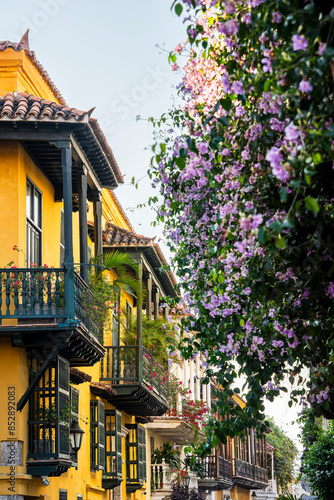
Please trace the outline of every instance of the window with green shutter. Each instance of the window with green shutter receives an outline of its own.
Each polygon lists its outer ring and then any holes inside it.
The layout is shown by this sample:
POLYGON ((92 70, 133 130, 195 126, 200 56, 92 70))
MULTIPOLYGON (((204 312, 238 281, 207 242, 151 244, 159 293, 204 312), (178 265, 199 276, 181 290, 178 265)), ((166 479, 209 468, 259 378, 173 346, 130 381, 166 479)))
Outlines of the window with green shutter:
POLYGON ((91 452, 91 470, 105 470, 105 407, 104 403, 98 400, 91 400, 90 404, 91 414, 91 425, 90 430, 91 440, 90 444, 91 452))
POLYGON ((145 428, 138 424, 126 424, 126 426, 130 431, 126 439, 126 460, 127 482, 131 482, 138 483, 146 480, 146 437, 145 428))
POLYGON ((116 410, 105 410, 105 432, 106 436, 105 447, 105 454, 106 458, 105 471, 104 475, 108 477, 113 477, 122 478, 122 472, 122 417, 121 413, 116 410))
MULTIPOLYGON (((46 460, 51 458, 56 459, 70 459, 69 431, 69 408, 70 404, 69 381, 69 362, 65 359, 58 356, 50 366, 46 370, 30 397, 29 402, 29 417, 28 421, 29 431, 29 437, 28 458, 46 460)), ((42 361, 36 359, 32 359, 30 369, 30 380, 32 380, 42 365, 42 361)))

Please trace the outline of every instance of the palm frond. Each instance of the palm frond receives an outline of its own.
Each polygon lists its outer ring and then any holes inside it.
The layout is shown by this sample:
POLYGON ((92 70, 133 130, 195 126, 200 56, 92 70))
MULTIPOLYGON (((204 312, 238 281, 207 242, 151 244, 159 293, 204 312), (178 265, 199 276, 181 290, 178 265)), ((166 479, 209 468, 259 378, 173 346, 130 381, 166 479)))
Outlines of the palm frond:
POLYGON ((134 259, 128 254, 123 252, 115 251, 111 253, 104 254, 103 259, 103 263, 107 268, 111 269, 111 268, 115 269, 118 275, 120 276, 125 273, 128 273, 128 267, 134 272, 137 277, 138 275, 139 269, 138 265, 134 259))

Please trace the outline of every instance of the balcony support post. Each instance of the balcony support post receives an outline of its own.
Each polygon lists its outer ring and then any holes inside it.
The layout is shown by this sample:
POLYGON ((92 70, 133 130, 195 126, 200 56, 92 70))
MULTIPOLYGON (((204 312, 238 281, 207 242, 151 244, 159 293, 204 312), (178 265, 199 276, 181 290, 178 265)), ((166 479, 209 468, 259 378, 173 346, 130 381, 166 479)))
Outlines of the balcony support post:
POLYGON ((80 269, 81 276, 88 286, 89 285, 88 260, 88 239, 87 216, 87 169, 82 165, 83 171, 79 173, 78 180, 79 209, 79 228, 80 250, 80 261, 83 265, 80 269))
POLYGON ((102 207, 101 194, 97 191, 94 195, 93 207, 94 217, 94 239, 95 257, 101 256, 103 252, 102 241, 102 207))
POLYGON ((150 273, 148 275, 147 284, 147 288, 146 307, 146 315, 149 320, 153 319, 152 318, 152 277, 150 273))
POLYGON ((159 316, 159 309, 160 293, 159 288, 155 285, 153 285, 153 292, 154 310, 154 320, 158 320, 159 316))
POLYGON ((65 242, 64 257, 64 264, 66 271, 64 279, 65 311, 66 316, 69 321, 74 320, 74 311, 75 307, 74 298, 74 271, 73 248, 72 215, 72 154, 70 141, 67 141, 61 145, 61 158, 62 164, 63 186, 64 216, 64 238, 65 242))
MULTIPOLYGON (((142 382, 143 378, 143 349, 142 326, 142 307, 143 303, 141 294, 137 298, 137 343, 138 349, 137 358, 136 363, 137 361, 137 376, 140 383, 142 382)), ((142 260, 140 257, 137 262, 138 264, 138 280, 140 287, 142 283, 143 267, 142 260)))

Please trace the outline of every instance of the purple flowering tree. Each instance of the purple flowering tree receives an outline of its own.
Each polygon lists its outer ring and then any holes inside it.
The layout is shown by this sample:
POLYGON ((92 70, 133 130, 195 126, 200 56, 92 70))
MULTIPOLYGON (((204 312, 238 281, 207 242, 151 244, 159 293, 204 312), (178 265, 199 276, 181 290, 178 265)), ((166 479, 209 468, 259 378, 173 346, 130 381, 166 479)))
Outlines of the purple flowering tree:
POLYGON ((212 429, 204 448, 243 431, 246 426, 264 430, 263 398, 272 400, 283 391, 290 391, 291 402, 310 403, 318 414, 334 417, 334 354, 333 309, 334 287, 333 174, 334 146, 333 99, 334 49, 333 14, 326 2, 274 0, 182 0, 173 4, 176 13, 186 19, 188 39, 169 54, 170 63, 182 67, 183 77, 179 90, 184 106, 172 111, 158 123, 166 123, 165 139, 154 144, 151 174, 154 184, 160 189, 158 219, 165 223, 169 244, 175 255, 174 262, 189 315, 181 321, 184 334, 183 355, 189 358, 195 350, 205 352, 208 364, 207 378, 214 377, 223 390, 218 393, 217 412, 230 418, 211 422, 212 429), (243 410, 233 404, 232 394, 241 391, 247 403, 243 410), (305 366, 310 374, 305 380, 301 372, 305 366), (244 385, 241 389, 238 380, 242 374, 244 385))

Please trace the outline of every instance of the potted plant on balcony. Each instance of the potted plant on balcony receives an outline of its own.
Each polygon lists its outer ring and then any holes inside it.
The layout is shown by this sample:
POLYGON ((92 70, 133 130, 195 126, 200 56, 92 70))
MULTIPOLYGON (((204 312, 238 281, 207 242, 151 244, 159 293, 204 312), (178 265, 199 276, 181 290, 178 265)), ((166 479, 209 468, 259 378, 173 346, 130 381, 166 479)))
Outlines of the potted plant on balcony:
POLYGON ((172 445, 170 441, 167 441, 163 443, 162 447, 155 449, 152 455, 152 463, 161 464, 164 458, 166 464, 168 464, 171 468, 175 469, 179 469, 181 467, 181 463, 180 452, 172 445))

